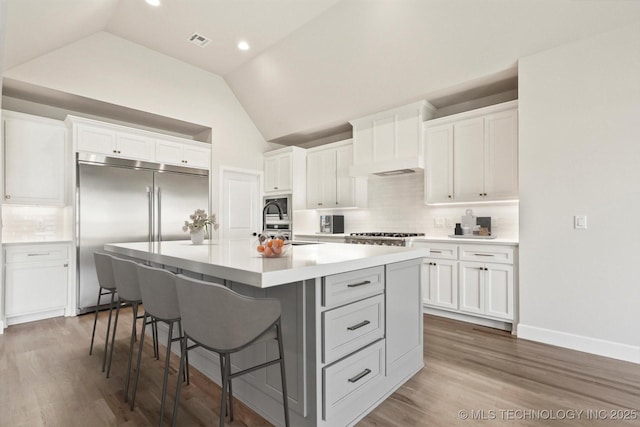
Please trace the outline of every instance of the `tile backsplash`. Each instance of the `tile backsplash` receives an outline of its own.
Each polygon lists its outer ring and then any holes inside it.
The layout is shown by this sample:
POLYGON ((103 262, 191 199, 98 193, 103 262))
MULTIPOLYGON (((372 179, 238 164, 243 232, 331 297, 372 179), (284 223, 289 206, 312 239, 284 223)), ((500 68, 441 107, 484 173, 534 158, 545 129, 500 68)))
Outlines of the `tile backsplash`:
POLYGON ((72 238, 71 221, 71 207, 49 207, 8 205, 6 204, 2 206, 2 220, 3 224, 2 233, 2 242, 27 242, 69 240, 72 238))
POLYGON ((384 177, 372 176, 368 177, 368 207, 363 209, 317 210, 295 211, 294 216, 294 233, 316 233, 319 229, 319 214, 337 214, 345 216, 345 233, 370 231, 389 232, 421 232, 430 237, 445 237, 454 232, 455 223, 459 222, 467 209, 472 209, 475 216, 492 216, 492 233, 501 238, 518 239, 518 216, 519 208, 517 203, 503 203, 437 206, 428 206, 424 204, 424 175, 422 171, 409 174, 384 177))

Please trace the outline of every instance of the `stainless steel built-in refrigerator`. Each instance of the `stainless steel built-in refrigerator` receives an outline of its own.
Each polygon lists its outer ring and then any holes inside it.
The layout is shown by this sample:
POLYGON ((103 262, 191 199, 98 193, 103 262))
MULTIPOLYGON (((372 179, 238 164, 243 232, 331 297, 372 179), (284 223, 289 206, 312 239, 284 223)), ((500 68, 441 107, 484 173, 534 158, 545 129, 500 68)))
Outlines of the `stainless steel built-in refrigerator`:
POLYGON ((99 288, 96 277, 93 254, 96 250, 102 250, 105 243, 118 243, 122 242, 182 240, 190 238, 182 229, 184 222, 195 209, 209 210, 209 179, 207 170, 171 166, 92 155, 79 154, 77 164, 77 210, 78 276, 78 308, 81 313, 96 305, 99 288))

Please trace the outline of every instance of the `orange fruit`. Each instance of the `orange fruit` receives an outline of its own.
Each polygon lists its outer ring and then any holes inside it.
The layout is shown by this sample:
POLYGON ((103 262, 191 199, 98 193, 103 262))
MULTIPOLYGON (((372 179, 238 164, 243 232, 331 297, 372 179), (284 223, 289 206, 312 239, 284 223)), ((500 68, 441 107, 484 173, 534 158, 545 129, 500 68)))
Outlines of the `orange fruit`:
POLYGON ((271 247, 265 247, 264 250, 263 254, 268 257, 272 256, 272 251, 271 247))
POLYGON ((263 245, 258 245, 257 247, 257 251, 261 253, 264 252, 265 248, 263 245))
POLYGON ((277 256, 281 254, 282 252, 282 248, 278 246, 277 246, 272 249, 274 255, 277 256))
POLYGON ((273 240, 270 240, 267 242, 267 245, 270 249, 273 245, 273 240))
POLYGON ((275 242, 277 245, 277 246, 281 248, 282 247, 284 243, 283 240, 279 239, 276 239, 275 242))

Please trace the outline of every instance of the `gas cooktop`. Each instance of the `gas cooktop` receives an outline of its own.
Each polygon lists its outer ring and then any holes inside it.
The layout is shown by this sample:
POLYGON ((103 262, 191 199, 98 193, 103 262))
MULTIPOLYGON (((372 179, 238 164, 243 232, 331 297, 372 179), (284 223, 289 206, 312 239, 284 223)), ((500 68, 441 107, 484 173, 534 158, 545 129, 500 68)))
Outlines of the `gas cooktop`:
POLYGON ((362 233, 351 233, 350 236, 363 237, 377 237, 398 238, 404 238, 413 237, 424 236, 424 233, 409 233, 387 232, 366 232, 362 233))

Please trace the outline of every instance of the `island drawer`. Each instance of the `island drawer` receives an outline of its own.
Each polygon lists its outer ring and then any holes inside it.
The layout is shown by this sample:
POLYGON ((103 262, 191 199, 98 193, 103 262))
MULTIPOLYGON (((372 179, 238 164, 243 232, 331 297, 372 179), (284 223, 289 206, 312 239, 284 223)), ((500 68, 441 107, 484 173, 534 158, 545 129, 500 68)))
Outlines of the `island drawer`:
POLYGON ((462 245, 460 248, 460 260, 465 261, 490 262, 494 263, 513 264, 514 251, 512 247, 508 246, 486 245, 462 245))
POLYGON ((342 305, 382 293, 385 287, 384 280, 384 266, 378 266, 365 269, 357 270, 344 273, 327 276, 323 279, 322 298, 322 305, 325 307, 334 307, 342 305))
POLYGON ((359 349, 383 337, 385 328, 384 307, 384 295, 379 295, 322 313, 323 348, 323 363, 330 363, 359 349))
POLYGON ((335 419, 343 420, 352 418, 375 402, 380 396, 370 391, 384 376, 385 356, 383 339, 374 344, 334 364, 323 369, 323 419, 329 422, 335 419))
POLYGON ((6 247, 5 258, 5 263, 30 262, 42 262, 62 260, 67 260, 69 256, 68 253, 68 244, 45 244, 41 245, 19 245, 6 247))

